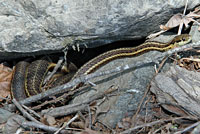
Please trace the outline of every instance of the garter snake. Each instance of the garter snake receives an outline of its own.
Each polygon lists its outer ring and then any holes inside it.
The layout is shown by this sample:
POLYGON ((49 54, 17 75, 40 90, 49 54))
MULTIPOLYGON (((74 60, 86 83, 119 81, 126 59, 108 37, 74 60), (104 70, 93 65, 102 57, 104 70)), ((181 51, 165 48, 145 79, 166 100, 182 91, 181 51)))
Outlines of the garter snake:
MULTIPOLYGON (((183 45, 191 41, 191 36, 187 34, 183 34, 175 37, 169 42, 168 43, 164 43, 153 41, 149 41, 142 44, 136 47, 126 48, 121 48, 109 51, 102 54, 92 59, 82 66, 75 74, 72 78, 71 80, 73 80, 78 77, 82 75, 86 75, 91 73, 98 69, 98 68, 102 66, 110 61, 120 58, 125 57, 132 57, 137 56, 150 51, 166 51, 175 47, 183 45)), ((16 91, 15 88, 25 88, 26 94, 28 96, 36 94, 41 91, 40 89, 41 85, 41 81, 43 81, 43 74, 42 77, 38 74, 37 73, 42 71, 42 70, 46 73, 50 66, 49 63, 48 63, 41 61, 35 61, 34 66, 32 65, 29 67, 34 68, 35 71, 30 71, 26 68, 27 71, 17 71, 20 70, 25 70, 23 69, 18 69, 18 66, 16 66, 14 77, 11 84, 11 90, 12 96, 18 100, 24 98, 24 91, 16 91), (22 86, 16 86, 15 77, 16 75, 18 78, 18 72, 20 73, 20 72, 24 73, 25 79, 20 77, 22 81, 25 81, 25 86, 21 85, 22 86), (33 89, 28 89, 28 85, 37 85, 37 89, 31 88, 33 89), (16 95, 19 94, 21 95, 16 95)), ((63 82, 65 78, 62 78, 62 80, 60 80, 60 84, 64 84, 63 82)), ((74 90, 77 86, 74 88, 71 89, 74 90)))
POLYGON ((133 57, 138 56, 144 53, 151 51, 162 51, 160 52, 166 51, 173 48, 184 45, 191 41, 191 36, 187 34, 184 34, 176 36, 169 42, 167 43, 164 43, 153 41, 144 42, 144 43, 136 47, 124 48, 115 49, 104 53, 92 59, 82 66, 76 73, 73 77, 72 80, 80 76, 81 75, 85 75, 89 74, 93 72, 98 68, 112 60, 113 60, 124 57, 133 57))

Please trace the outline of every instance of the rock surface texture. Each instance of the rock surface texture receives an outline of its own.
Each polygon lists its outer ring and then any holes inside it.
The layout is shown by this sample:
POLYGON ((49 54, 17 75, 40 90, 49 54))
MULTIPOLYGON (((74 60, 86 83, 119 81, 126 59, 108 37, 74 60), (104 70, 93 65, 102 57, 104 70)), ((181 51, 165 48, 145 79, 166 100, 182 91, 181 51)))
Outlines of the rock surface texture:
MULTIPOLYGON (((43 0, 20 0, 16 1, 8 0, 1 0, 0 5, 0 60, 5 59, 9 59, 31 55, 52 53, 61 51, 67 45, 76 45, 77 41, 80 46, 85 44, 89 47, 93 47, 109 43, 120 40, 126 40, 139 39, 159 30, 159 24, 165 24, 171 16, 177 13, 183 12, 185 0, 125 0, 103 0, 99 1, 91 0, 75 0, 77 1, 51 0, 47 1, 43 0)), ((92 80, 97 86, 88 88, 90 91, 75 98, 74 102, 81 102, 86 98, 88 98, 99 92, 101 92, 113 85, 119 87, 115 96, 110 97, 99 107, 101 111, 107 111, 106 114, 102 114, 98 120, 103 123, 111 127, 115 127, 120 120, 124 117, 133 114, 137 109, 138 104, 143 96, 147 86, 155 73, 154 66, 157 60, 156 56, 159 56, 160 52, 150 52, 134 58, 119 59, 104 66, 97 71, 102 71, 109 70, 116 67, 131 64, 135 64, 140 62, 147 63, 135 68, 133 68, 117 74, 94 79, 92 80)), ((191 9, 199 4, 199 0, 193 0, 188 2, 188 8, 191 9)), ((169 68, 169 63, 163 69, 169 68)))
MULTIPOLYGON (((28 0, 30 1, 22 0, 15 1, 9 0, 2 0, 0 3, 0 59, 8 59, 31 55, 57 52, 64 48, 65 45, 75 44, 78 40, 80 45, 86 44, 90 47, 94 47, 98 45, 102 45, 108 43, 119 40, 132 39, 140 38, 159 30, 159 24, 165 24, 170 17, 175 13, 182 12, 185 4, 183 0, 139 0, 129 0, 125 1, 121 0, 100 0, 102 1, 86 0, 67 1, 61 0, 51 0, 47 1, 43 0, 28 0), (55 36, 63 36, 59 37, 55 38, 55 36)), ((192 8, 198 4, 200 0, 193 0, 188 2, 188 8, 192 8)))
POLYGON ((199 73, 200 72, 190 71, 189 71, 185 69, 178 66, 173 66, 165 73, 161 73, 157 75, 153 81, 151 83, 151 90, 157 97, 157 101, 165 108, 169 111, 180 115, 185 115, 189 114, 194 116, 199 117, 200 113, 199 110, 200 106, 199 104, 200 96, 199 98, 200 91, 199 89, 200 85, 199 78, 200 80, 199 73), (183 111, 176 112, 176 110, 172 109, 172 106, 177 106, 175 107, 180 109, 183 111), (187 114, 183 113, 186 112, 187 114))
MULTIPOLYGON (((112 61, 102 67, 95 72, 96 73, 102 72, 114 69, 123 66, 135 66, 122 72, 105 76, 98 77, 91 80, 91 82, 97 85, 82 90, 85 91, 90 91, 75 97, 73 102, 78 103, 83 102, 86 98, 90 98, 96 94, 103 92, 112 86, 117 86, 118 89, 115 95, 109 97, 98 107, 101 112, 103 111, 106 113, 101 114, 101 116, 97 119, 101 122, 113 128, 114 128, 121 119, 126 116, 131 116, 135 113, 142 98, 155 73, 155 66, 156 68, 160 65, 156 64, 164 58, 160 56, 162 52, 152 51, 139 56, 127 58, 119 59, 112 61)), ((158 39, 163 42, 169 40, 169 36, 160 36, 154 40, 158 39)), ((162 71, 168 70, 170 64, 168 61, 162 69, 162 71)), ((145 116, 144 111, 143 109, 140 116, 145 116)), ((144 107, 149 111, 149 106, 144 107)), ((148 116, 151 112, 148 112, 148 116)))

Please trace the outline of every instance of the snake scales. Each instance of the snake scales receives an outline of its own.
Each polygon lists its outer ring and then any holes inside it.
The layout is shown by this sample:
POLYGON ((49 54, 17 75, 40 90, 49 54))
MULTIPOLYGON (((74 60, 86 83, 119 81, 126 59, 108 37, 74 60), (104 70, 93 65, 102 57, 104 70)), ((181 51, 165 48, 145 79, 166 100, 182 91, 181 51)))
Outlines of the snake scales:
MULTIPOLYGON (((152 41, 146 42, 136 47, 126 48, 121 48, 109 51, 102 54, 92 59, 82 66, 74 75, 71 80, 75 79, 81 75, 86 75, 91 73, 98 69, 98 68, 111 61, 118 58, 127 57, 132 57, 140 55, 146 52, 155 50, 156 51, 166 51, 175 47, 183 45, 191 41, 191 36, 187 34, 183 34, 175 37, 169 42, 168 43, 164 43, 152 41)), ((22 61, 17 64, 14 71, 13 78, 11 84, 11 95, 17 100, 21 100, 27 97, 28 96, 34 95, 42 92, 41 87, 45 76, 48 70, 54 65, 45 60, 38 60, 33 62, 32 62, 30 66, 29 63, 22 61)), ((63 78, 60 83, 60 84, 64 84, 65 78, 64 78, 63 78)), ((69 78, 66 78, 68 80, 69 82, 69 78)), ((76 88, 72 88, 72 90, 74 89, 76 88)))

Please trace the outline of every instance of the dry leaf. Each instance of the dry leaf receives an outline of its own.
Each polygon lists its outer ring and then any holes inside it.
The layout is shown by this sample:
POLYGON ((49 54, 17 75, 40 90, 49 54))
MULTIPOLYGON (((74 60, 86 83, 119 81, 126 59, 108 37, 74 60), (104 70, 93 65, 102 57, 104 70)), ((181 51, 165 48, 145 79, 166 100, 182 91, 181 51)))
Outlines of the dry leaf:
POLYGON ((166 28, 170 29, 175 27, 179 25, 182 21, 182 16, 181 18, 182 14, 178 13, 179 14, 176 14, 170 18, 168 22, 165 24, 165 28, 166 28))
POLYGON ((176 27, 182 24, 182 23, 186 26, 184 27, 188 27, 188 24, 191 22, 197 22, 199 24, 195 19, 194 21, 194 18, 198 18, 200 17, 199 13, 198 15, 194 10, 194 12, 190 12, 190 13, 184 16, 183 17, 181 13, 176 14, 170 18, 168 22, 164 25, 162 25, 159 27, 163 30, 168 30, 172 28, 176 27))
MULTIPOLYGON (((188 24, 191 22, 196 22, 200 27, 200 23, 194 19, 200 18, 200 7, 196 8, 195 9, 194 11, 189 13, 190 14, 185 15, 185 11, 187 8, 187 4, 184 6, 186 6, 184 12, 184 14, 179 13, 177 14, 176 14, 170 18, 168 22, 164 25, 160 25, 160 27, 161 31, 150 35, 146 38, 152 38, 157 36, 164 32, 165 32, 171 29, 172 28, 179 26, 178 34, 181 34, 182 28, 184 23, 185 27, 186 27, 190 26, 188 24)), ((200 31, 200 28, 197 29, 200 31)))
MULTIPOLYGON (((7 67, 2 64, 0 64, 0 97, 4 97, 3 98, 8 96, 10 93, 10 85, 12 77, 12 71, 11 69, 7 67)), ((0 100, 1 102, 1 98, 0 100)))

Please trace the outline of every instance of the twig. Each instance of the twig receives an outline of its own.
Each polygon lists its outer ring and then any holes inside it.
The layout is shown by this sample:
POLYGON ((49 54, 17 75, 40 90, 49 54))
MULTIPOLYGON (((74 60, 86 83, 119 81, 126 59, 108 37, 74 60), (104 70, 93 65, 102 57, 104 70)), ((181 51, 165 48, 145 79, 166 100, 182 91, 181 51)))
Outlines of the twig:
POLYGON ((44 110, 41 111, 41 113, 42 115, 47 114, 54 117, 62 116, 77 112, 77 111, 81 111, 85 109, 87 106, 87 105, 91 103, 92 101, 97 100, 103 97, 104 97, 105 94, 107 94, 111 93, 117 89, 115 88, 112 89, 114 90, 108 89, 111 91, 107 91, 107 90, 103 92, 101 92, 80 103, 72 104, 63 106, 50 109, 44 110))
POLYGON ((96 84, 90 81, 88 81, 89 84, 95 87, 96 85, 96 84))
POLYGON ((173 134, 179 134, 184 133, 197 126, 200 125, 200 121, 197 122, 187 127, 181 131, 179 131, 173 134))
POLYGON ((31 113, 38 117, 39 118, 41 118, 41 116, 33 110, 24 105, 21 106, 26 109, 28 111, 30 112, 28 113, 31 113))
POLYGON ((86 119, 83 114, 82 114, 79 110, 77 114, 79 115, 80 119, 84 121, 85 123, 86 119))
POLYGON ((178 35, 180 35, 182 30, 183 26, 184 23, 182 22, 179 24, 178 35))
POLYGON ((75 114, 77 115, 75 116, 70 120, 68 121, 66 125, 68 126, 74 121, 78 118, 79 118, 79 114, 75 114))
POLYGON ((69 98, 69 100, 71 95, 72 97, 75 93, 80 91, 84 88, 86 87, 84 86, 85 87, 81 87, 79 88, 70 92, 66 93, 65 93, 57 98, 56 99, 48 100, 34 107, 31 108, 34 110, 35 110, 39 109, 44 106, 49 104, 53 104, 54 102, 54 104, 60 101, 63 101, 64 99, 65 103, 68 99, 65 98, 69 98))
MULTIPOLYGON (((187 9, 188 1, 189 0, 186 0, 185 7, 182 15, 182 19, 184 17, 187 9)), ((182 22, 179 24, 178 35, 180 35, 182 30, 183 26, 184 23, 182 22)))
POLYGON ((167 31, 168 30, 162 30, 156 33, 152 34, 151 34, 145 38, 149 39, 153 38, 167 31))
POLYGON ((183 13, 184 16, 185 14, 187 9, 188 1, 189 0, 186 0, 185 7, 183 13))
MULTIPOLYGON (((94 107, 96 107, 96 112, 95 113, 91 124, 93 124, 91 126, 96 123, 98 115, 103 114, 109 113, 107 112, 109 111, 111 106, 108 106, 105 110, 101 111, 98 104, 96 104, 98 105, 94 107)), ((101 101, 101 102, 104 101, 105 101, 105 96, 101 101)))
POLYGON ((104 123, 99 120, 96 121, 99 123, 110 130, 110 132, 111 130, 113 134, 116 134, 115 130, 109 126, 109 125, 104 122, 104 123))
POLYGON ((15 134, 19 134, 23 132, 21 131, 24 129, 20 128, 16 130, 18 131, 15 132, 15 134))
MULTIPOLYGON (((150 85, 151 87, 150 83, 149 83, 143 97, 142 98, 140 102, 136 112, 132 118, 132 127, 135 125, 137 116, 139 113, 143 105, 143 103, 147 95, 150 90, 150 85)), ((152 78, 153 79, 155 77, 162 67, 167 59, 169 58, 167 57, 165 57, 161 63, 157 71, 152 78)))
POLYGON ((87 105, 88 112, 89 124, 88 128, 91 129, 92 125, 92 120, 91 111, 89 105, 87 105))
POLYGON ((162 126, 153 132, 152 134, 158 134, 159 132, 160 131, 165 128, 166 128, 166 125, 164 125, 162 126))
POLYGON ((67 127, 68 129, 69 124, 70 124, 80 116, 77 114, 71 119, 71 120, 66 123, 64 123, 62 127, 57 130, 54 134, 57 134, 62 130, 67 127))
POLYGON ((20 111, 23 115, 25 117, 37 123, 42 124, 38 121, 28 113, 24 110, 20 104, 15 100, 17 99, 13 99, 12 101, 20 111))
MULTIPOLYGON (((114 69, 108 71, 100 72, 93 73, 85 76, 81 76, 78 78, 77 78, 70 82, 60 86, 47 90, 47 91, 34 96, 29 97, 24 100, 20 101, 21 104, 27 105, 40 100, 49 96, 52 96, 56 94, 65 92, 69 91, 69 88, 71 88, 77 84, 80 83, 84 83, 93 78, 101 76, 115 73, 119 73, 119 72, 127 70, 134 67, 138 67, 142 65, 156 61, 162 57, 165 57, 166 55, 170 55, 176 52, 179 52, 184 50, 184 49, 200 45, 200 41, 199 41, 195 43, 191 43, 187 44, 187 45, 172 49, 166 52, 162 53, 154 59, 153 59, 146 61, 139 61, 133 64, 129 65, 121 66, 117 67, 114 69)), ((7 105, 7 110, 8 108, 11 112, 14 106, 15 105, 9 104, 11 105, 7 105)), ((6 108, 6 106, 3 107, 6 108)))
POLYGON ((51 79, 51 78, 57 71, 63 62, 64 59, 61 57, 58 61, 52 72, 50 73, 44 81, 44 83, 45 83, 51 79))
MULTIPOLYGON (((59 128, 54 128, 56 127, 49 126, 42 124, 37 124, 39 123, 24 121, 26 122, 24 122, 21 124, 19 124, 25 128, 29 128, 32 127, 44 130, 50 132, 54 132, 58 131, 59 128)), ((73 130, 80 131, 83 129, 68 128, 64 128, 66 129, 60 131, 60 133, 67 134, 65 133, 69 133, 69 130, 73 130)))
POLYGON ((127 134, 131 133, 136 130, 144 127, 150 127, 157 124, 166 122, 182 119, 186 119, 191 117, 188 116, 184 116, 186 117, 179 117, 168 119, 162 120, 164 119, 159 120, 144 124, 137 126, 134 127, 129 129, 122 132, 120 133, 123 134, 127 134))

